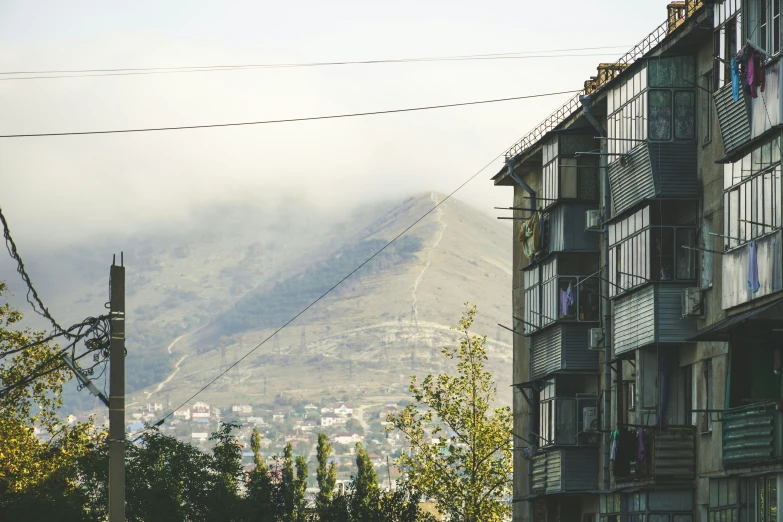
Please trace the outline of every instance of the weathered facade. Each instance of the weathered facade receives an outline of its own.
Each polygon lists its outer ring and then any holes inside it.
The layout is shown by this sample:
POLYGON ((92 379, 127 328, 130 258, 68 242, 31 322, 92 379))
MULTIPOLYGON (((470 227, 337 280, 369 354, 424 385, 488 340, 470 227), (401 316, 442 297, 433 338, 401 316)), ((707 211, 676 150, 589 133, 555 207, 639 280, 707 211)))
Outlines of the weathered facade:
POLYGON ((514 266, 512 315, 514 327, 514 521, 783 522, 783 393, 783 265, 781 156, 783 120, 781 57, 781 0, 691 0, 668 3, 666 21, 615 63, 599 65, 597 76, 586 81, 584 91, 561 107, 507 152, 506 165, 493 179, 496 185, 514 186, 514 266))

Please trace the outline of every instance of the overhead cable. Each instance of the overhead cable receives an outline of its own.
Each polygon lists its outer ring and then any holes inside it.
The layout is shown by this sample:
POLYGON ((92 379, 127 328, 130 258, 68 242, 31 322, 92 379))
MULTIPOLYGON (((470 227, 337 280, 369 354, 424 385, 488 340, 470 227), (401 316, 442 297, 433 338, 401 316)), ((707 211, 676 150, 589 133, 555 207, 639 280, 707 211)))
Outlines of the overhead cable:
POLYGON ((180 126, 102 130, 19 134, 0 135, 0 138, 19 138, 42 137, 71 136, 113 134, 186 130, 213 128, 247 126, 325 120, 410 112, 475 105, 497 103, 575 93, 581 90, 562 91, 513 97, 427 106, 353 113, 293 118, 245 122, 180 126))
POLYGON ((24 71, 10 71, 0 72, 0 76, 25 75, 39 75, 0 78, 0 81, 83 77, 182 73, 187 72, 210 72, 247 69, 299 68, 333 66, 391 64, 425 62, 469 61, 494 60, 529 59, 572 57, 590 57, 603 56, 607 53, 571 54, 546 54, 551 53, 625 48, 628 46, 600 46, 594 47, 533 51, 510 53, 500 53, 465 55, 411 58, 365 60, 291 63, 243 64, 166 67, 128 68, 42 70, 24 71))

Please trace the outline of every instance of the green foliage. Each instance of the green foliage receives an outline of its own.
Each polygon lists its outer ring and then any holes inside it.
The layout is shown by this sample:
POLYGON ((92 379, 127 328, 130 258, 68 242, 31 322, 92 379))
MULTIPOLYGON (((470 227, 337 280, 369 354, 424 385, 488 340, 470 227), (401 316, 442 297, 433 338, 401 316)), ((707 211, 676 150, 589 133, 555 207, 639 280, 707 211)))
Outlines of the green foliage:
POLYGON ((317 447, 317 481, 319 489, 316 499, 316 512, 322 519, 333 499, 336 482, 336 470, 334 462, 329 462, 329 458, 332 454, 333 449, 328 440, 328 436, 324 433, 319 433, 317 447))
POLYGON ((410 454, 403 453, 396 461, 404 472, 407 485, 427 497, 435 500, 440 511, 449 514, 453 519, 468 522, 500 522, 509 514, 509 508, 501 500, 510 492, 512 465, 511 432, 512 420, 509 408, 492 408, 497 392, 490 374, 483 369, 487 358, 485 346, 486 337, 471 335, 470 331, 477 308, 466 304, 467 308, 456 329, 459 333, 460 343, 458 347, 443 347, 442 352, 447 359, 456 362, 456 375, 428 375, 419 386, 413 376, 409 389, 415 400, 396 415, 389 415, 390 428, 402 432, 413 449, 410 454), (434 444, 429 443, 431 437, 438 441, 434 444))
POLYGON ((364 434, 364 428, 358 420, 354 418, 349 418, 345 425, 346 431, 354 431, 359 433, 364 434))
MULTIPOLYGON (((307 304, 321 295, 385 245, 386 241, 379 239, 374 239, 359 242, 341 249, 325 260, 314 265, 298 275, 281 281, 266 291, 257 291, 239 301, 220 321, 223 330, 228 333, 235 333, 250 328, 276 328, 298 312, 307 304)), ((394 243, 375 259, 378 264, 374 265, 376 270, 380 270, 384 259, 389 265, 407 261, 412 258, 422 247, 422 240, 414 236, 404 236, 394 243)), ((367 265, 362 272, 370 270, 374 267, 367 265)))
MULTIPOLYGON (((89 445, 98 441, 101 435, 90 422, 69 426, 59 418, 63 385, 71 378, 71 373, 57 356, 60 347, 47 343, 20 349, 45 337, 43 333, 17 329, 23 315, 7 304, 0 307, 0 354, 10 354, 0 360, 0 389, 16 385, 34 373, 45 373, 40 378, 15 387, 0 398, 0 520, 13 503, 27 503, 32 507, 43 509, 52 502, 75 489, 74 471, 76 459, 87 452, 89 445), (35 428, 42 430, 46 443, 35 436, 35 428)), ((0 281, 0 297, 7 287, 0 281)))

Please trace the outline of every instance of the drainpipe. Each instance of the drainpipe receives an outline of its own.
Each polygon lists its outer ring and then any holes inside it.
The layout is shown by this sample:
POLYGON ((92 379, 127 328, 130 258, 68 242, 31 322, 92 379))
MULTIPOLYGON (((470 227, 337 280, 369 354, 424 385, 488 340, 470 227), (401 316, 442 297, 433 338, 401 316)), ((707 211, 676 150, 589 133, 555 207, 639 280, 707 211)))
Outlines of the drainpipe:
MULTIPOLYGON (((604 373, 603 442, 603 489, 608 490, 610 486, 609 468, 610 464, 611 400, 611 367, 609 363, 612 357, 611 342, 611 319, 609 295, 609 277, 608 268, 609 262, 608 227, 605 223, 609 216, 610 198, 608 171, 607 140, 603 139, 601 146, 601 155, 599 160, 601 175, 600 180, 602 199, 602 210, 601 215, 603 223, 603 272, 602 293, 603 297, 604 355, 605 364, 604 373)), ((581 96, 580 101, 583 106, 583 112, 586 118, 595 128, 600 138, 606 138, 606 131, 594 116, 590 113, 592 99, 588 96, 581 96)))
POLYGON ((508 170, 509 176, 521 186, 530 196, 531 203, 530 208, 537 210, 536 201, 536 192, 523 180, 515 173, 514 168, 515 157, 511 157, 506 159, 506 165, 508 170))
MULTIPOLYGON (((514 172, 514 167, 515 157, 506 158, 506 165, 508 170, 509 176, 523 188, 529 195, 531 204, 530 207, 534 212, 537 208, 536 203, 536 192, 514 172)), ((531 401, 528 402, 528 423, 529 421, 528 429, 531 430, 536 421, 537 409, 537 401, 533 400, 533 396, 531 393, 531 401)), ((527 496, 530 497, 533 493, 533 454, 531 454, 531 459, 527 462, 528 467, 527 496)), ((528 349, 528 360, 529 376, 528 381, 532 382, 533 377, 532 368, 532 361, 530 356, 530 352, 528 349)), ((527 516, 528 520, 533 520, 533 509, 532 502, 527 502, 527 506, 528 512, 527 516)), ((529 339, 525 343, 529 343, 529 339)), ((530 451, 534 451, 533 447, 530 451)))

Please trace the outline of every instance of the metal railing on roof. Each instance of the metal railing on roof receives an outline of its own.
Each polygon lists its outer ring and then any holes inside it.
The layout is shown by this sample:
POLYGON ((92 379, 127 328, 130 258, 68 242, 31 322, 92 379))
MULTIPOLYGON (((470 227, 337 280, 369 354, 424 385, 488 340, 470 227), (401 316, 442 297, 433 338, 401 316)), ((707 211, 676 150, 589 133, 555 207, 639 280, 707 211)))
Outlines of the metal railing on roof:
POLYGON ((669 14, 666 20, 616 61, 599 65, 597 76, 585 82, 585 89, 576 94, 541 122, 519 141, 506 151, 505 156, 509 158, 525 152, 530 148, 547 133, 554 129, 581 107, 580 96, 593 93, 620 74, 624 69, 649 52, 686 19, 691 16, 704 5, 704 0, 687 0, 682 2, 673 2, 667 6, 669 14))

